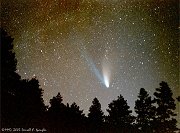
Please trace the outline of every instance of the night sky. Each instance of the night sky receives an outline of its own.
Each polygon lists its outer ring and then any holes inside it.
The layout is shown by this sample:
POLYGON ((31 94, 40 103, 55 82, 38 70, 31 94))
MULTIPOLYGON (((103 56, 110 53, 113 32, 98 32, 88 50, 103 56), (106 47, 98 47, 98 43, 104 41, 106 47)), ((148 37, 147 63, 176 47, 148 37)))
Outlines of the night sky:
POLYGON ((90 106, 94 97, 98 98, 102 106, 104 113, 108 105, 112 100, 116 99, 118 95, 122 94, 132 109, 137 98, 140 88, 144 88, 152 95, 161 81, 166 81, 173 91, 175 97, 179 96, 179 65, 178 20, 178 1, 172 0, 2 0, 1 11, 1 25, 14 39, 14 49, 18 63, 17 64, 17 72, 24 78, 30 79, 35 76, 40 82, 41 87, 44 91, 44 100, 46 105, 49 105, 49 100, 59 92, 61 93, 64 103, 69 103, 76 102, 80 107, 87 114, 90 106))

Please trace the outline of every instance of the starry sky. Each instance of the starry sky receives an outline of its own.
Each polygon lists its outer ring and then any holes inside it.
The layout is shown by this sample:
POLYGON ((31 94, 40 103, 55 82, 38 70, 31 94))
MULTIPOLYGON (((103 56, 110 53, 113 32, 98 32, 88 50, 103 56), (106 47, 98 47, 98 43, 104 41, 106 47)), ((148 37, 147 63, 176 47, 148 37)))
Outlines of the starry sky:
POLYGON ((37 77, 44 92, 44 100, 46 105, 49 105, 49 100, 59 92, 63 97, 63 103, 69 103, 76 102, 80 107, 87 114, 90 106, 94 97, 98 98, 102 106, 104 113, 107 108, 108 104, 120 94, 122 94, 132 109, 137 98, 140 88, 144 88, 152 95, 161 81, 166 81, 172 89, 175 97, 179 95, 179 55, 178 32, 179 28, 178 9, 178 0, 2 0, 1 9, 1 25, 14 39, 14 49, 18 63, 17 64, 17 72, 24 78, 28 78, 37 77))

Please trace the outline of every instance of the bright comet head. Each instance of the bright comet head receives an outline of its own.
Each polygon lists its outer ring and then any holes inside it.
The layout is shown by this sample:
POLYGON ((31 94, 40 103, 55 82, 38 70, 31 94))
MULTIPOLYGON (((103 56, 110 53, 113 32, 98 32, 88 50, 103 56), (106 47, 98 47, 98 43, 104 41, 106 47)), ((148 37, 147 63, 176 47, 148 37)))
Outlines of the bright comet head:
POLYGON ((104 59, 102 64, 102 68, 103 82, 107 89, 108 88, 110 87, 110 83, 111 79, 110 81, 111 77, 111 70, 112 70, 110 62, 106 59, 107 60, 104 59))
POLYGON ((109 88, 109 81, 106 75, 104 77, 104 82, 106 87, 109 88))

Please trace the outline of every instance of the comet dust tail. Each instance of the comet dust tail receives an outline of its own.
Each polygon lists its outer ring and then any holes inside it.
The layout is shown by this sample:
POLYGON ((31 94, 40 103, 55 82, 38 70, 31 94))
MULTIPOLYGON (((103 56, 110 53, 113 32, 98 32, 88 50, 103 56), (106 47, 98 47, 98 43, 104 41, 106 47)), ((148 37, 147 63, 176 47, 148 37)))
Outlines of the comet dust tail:
POLYGON ((106 87, 109 88, 109 80, 107 76, 105 74, 104 77, 104 82, 106 87))
POLYGON ((108 88, 110 87, 111 70, 110 66, 107 62, 103 62, 102 71, 103 78, 103 82, 107 89, 108 88))

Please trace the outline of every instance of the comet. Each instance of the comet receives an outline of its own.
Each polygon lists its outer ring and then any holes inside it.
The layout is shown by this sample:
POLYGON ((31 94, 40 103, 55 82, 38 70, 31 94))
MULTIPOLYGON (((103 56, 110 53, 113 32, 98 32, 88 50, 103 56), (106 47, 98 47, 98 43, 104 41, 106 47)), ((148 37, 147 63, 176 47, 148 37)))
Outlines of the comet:
POLYGON ((109 70, 111 70, 110 66, 111 66, 107 60, 103 60, 102 65, 102 71, 104 83, 107 89, 108 88, 110 87, 110 83, 111 71, 109 70))
POLYGON ((104 69, 107 69, 106 66, 101 67, 103 68, 102 73, 99 71, 92 59, 92 57, 91 59, 87 52, 83 51, 81 51, 81 53, 85 59, 90 69, 95 75, 100 82, 103 83, 106 88, 109 88, 109 74, 107 70, 104 69))
POLYGON ((107 76, 105 74, 104 77, 104 82, 106 87, 109 88, 109 80, 107 76))

